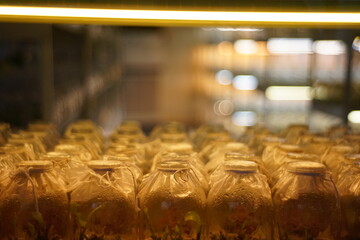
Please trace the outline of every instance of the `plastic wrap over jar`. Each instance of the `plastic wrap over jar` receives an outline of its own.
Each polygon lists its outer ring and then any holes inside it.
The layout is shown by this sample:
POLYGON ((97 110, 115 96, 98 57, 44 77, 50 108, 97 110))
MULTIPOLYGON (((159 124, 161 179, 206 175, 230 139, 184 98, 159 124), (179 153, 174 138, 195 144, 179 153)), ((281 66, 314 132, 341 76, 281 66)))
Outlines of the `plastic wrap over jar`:
POLYGON ((131 125, 120 125, 113 133, 111 138, 113 138, 114 139, 124 137, 122 136, 130 137, 137 140, 137 142, 142 143, 146 141, 147 140, 146 136, 142 130, 139 126, 131 125))
POLYGON ((73 221, 73 226, 75 239, 114 239, 131 240, 136 239, 136 217, 138 212, 135 195, 135 185, 134 178, 130 170, 126 167, 122 167, 121 163, 117 161, 90 161, 88 164, 90 168, 87 173, 73 188, 71 195, 71 213, 73 221))
POLYGON ((122 156, 121 154, 117 155, 111 155, 107 154, 103 156, 103 160, 106 161, 117 161, 121 162, 122 166, 126 166, 132 173, 135 179, 136 185, 136 190, 137 190, 142 181, 143 177, 143 174, 141 169, 136 165, 134 158, 132 158, 124 154, 122 156))
POLYGON ((59 144, 55 146, 55 152, 61 152, 66 153, 77 156, 80 160, 86 163, 87 162, 91 160, 92 156, 91 154, 83 145, 79 144, 59 144))
POLYGON ((205 167, 206 171, 210 173, 212 172, 220 165, 224 162, 224 158, 226 153, 230 152, 249 153, 251 152, 249 148, 246 144, 237 142, 229 142, 221 146, 219 146, 215 148, 208 154, 208 159, 210 160, 206 163, 205 167))
POLYGON ((286 169, 287 173, 283 175, 284 181, 280 181, 274 186, 277 190, 273 192, 273 200, 275 215, 277 226, 278 239, 282 240, 315 239, 328 239, 330 240, 339 239, 340 217, 340 209, 338 195, 335 186, 326 170, 323 164, 316 162, 303 162, 299 161, 288 164, 286 169))
POLYGON ((24 131, 20 131, 23 135, 23 133, 27 133, 34 136, 34 137, 38 138, 45 148, 46 151, 50 150, 55 144, 56 139, 54 137, 49 131, 33 130, 28 130, 24 131))
POLYGON ((310 153, 319 155, 320 157, 325 151, 326 153, 329 149, 330 148, 336 144, 334 141, 329 138, 325 137, 321 137, 317 136, 312 138, 311 139, 308 143, 303 145, 305 149, 305 151, 310 153))
POLYGON ((193 143, 196 150, 199 151, 205 146, 211 142, 212 141, 217 141, 221 139, 230 139, 230 135, 229 134, 222 125, 218 125, 204 124, 199 127, 194 131, 190 133, 190 137, 193 143))
POLYGON ((321 161, 331 172, 335 181, 337 180, 338 171, 341 165, 344 163, 345 159, 345 155, 348 154, 355 153, 355 151, 353 147, 348 145, 336 145, 328 148, 326 152, 323 153, 321 157, 321 161))
POLYGON ((9 154, 2 152, 0 152, 0 196, 2 192, 2 190, 3 192, 10 182, 9 175, 16 167, 15 164, 13 157, 9 154))
POLYGON ((279 145, 282 144, 284 144, 285 139, 278 137, 265 137, 261 143, 263 150, 259 156, 262 156, 262 161, 265 163, 270 162, 272 161, 274 149, 279 145))
POLYGON ((87 169, 87 165, 82 161, 81 161, 77 155, 72 155, 67 153, 59 152, 49 152, 40 156, 40 160, 49 161, 53 163, 54 168, 57 172, 57 174, 61 177, 65 184, 67 188, 73 184, 73 183, 78 181, 78 180, 84 173, 87 169))
POLYGON ((166 132, 160 134, 158 139, 150 143, 148 143, 148 147, 152 149, 148 152, 152 154, 151 159, 153 159, 156 155, 156 154, 160 153, 164 151, 164 149, 170 148, 176 145, 187 144, 191 145, 190 141, 189 141, 185 132, 181 132, 167 133, 166 132))
POLYGON ((138 195, 141 210, 140 239, 204 239, 204 228, 206 205, 206 198, 205 193, 197 179, 190 169, 187 162, 164 162, 159 165, 156 171, 152 173, 147 182, 141 189, 138 195))
POLYGON ((18 168, 11 177, 11 182, 5 190, 0 196, 0 220, 0 239, 26 239, 30 240, 37 239, 70 239, 70 234, 68 200, 64 186, 58 180, 58 178, 52 168, 52 163, 48 161, 27 161, 18 164, 18 168))
POLYGON ((347 135, 344 137, 346 145, 347 144, 353 146, 356 151, 356 152, 360 152, 360 135, 359 133, 357 134, 351 134, 347 135))
POLYGON ((343 168, 338 180, 337 185, 338 190, 340 197, 341 206, 342 226, 341 239, 360 239, 360 175, 360 154, 355 154, 353 155, 347 155, 348 161, 353 161, 347 164, 347 166, 343 168))
POLYGON ((170 122, 166 122, 159 124, 153 128, 150 134, 150 136, 151 140, 158 139, 159 139, 161 134, 164 133, 184 133, 186 132, 186 128, 184 124, 180 122, 172 121, 168 121, 170 122))
POLYGON ((212 187, 208 195, 208 208, 209 230, 208 239, 216 240, 231 239, 246 239, 269 240, 273 239, 272 230, 272 211, 271 192, 266 180, 266 177, 258 172, 256 163, 248 161, 238 161, 226 161, 223 166, 224 168, 223 176, 219 177, 212 187))
POLYGON ((225 143, 233 141, 233 140, 230 136, 230 134, 226 131, 222 131, 224 132, 216 132, 207 134, 203 141, 201 143, 200 147, 197 147, 198 151, 202 158, 203 157, 204 157, 203 161, 206 163, 208 161, 206 158, 207 153, 213 149, 214 146, 225 144, 225 143))
POLYGON ((243 162, 244 161, 248 161, 253 162, 257 164, 257 168, 263 170, 260 172, 264 174, 262 171, 266 171, 262 165, 263 165, 259 157, 252 153, 245 153, 233 152, 229 152, 225 154, 224 161, 219 165, 217 167, 210 175, 209 178, 209 182, 210 188, 217 180, 223 178, 221 177, 225 174, 224 165, 225 163, 229 161, 234 162, 239 161, 243 162))
POLYGON ((287 154, 281 163, 279 167, 273 172, 272 173, 269 178, 269 183, 272 188, 280 179, 286 181, 286 178, 283 178, 283 175, 286 174, 287 170, 287 165, 296 162, 302 161, 319 162, 319 158, 318 155, 305 153, 287 153, 287 154))
POLYGON ((22 161, 34 160, 36 159, 34 149, 33 151, 32 145, 24 143, 8 143, 0 147, 0 151, 10 154, 13 158, 16 164, 22 161))
POLYGON ((259 133, 254 135, 250 141, 248 145, 252 150, 252 151, 258 155, 262 155, 266 147, 270 145, 274 146, 277 145, 281 144, 285 142, 285 139, 277 136, 271 133, 266 133, 268 132, 264 133, 259 133))
POLYGON ((223 139, 221 136, 221 138, 214 140, 210 142, 204 147, 203 147, 199 153, 199 157, 202 161, 205 165, 206 164, 210 161, 210 157, 212 153, 218 151, 218 149, 222 149, 227 143, 232 142, 232 139, 231 139, 226 135, 225 134, 223 139))
POLYGON ((339 181, 350 172, 355 171, 353 170, 357 171, 357 167, 360 166, 360 154, 348 154, 344 155, 344 162, 342 162, 340 163, 336 173, 337 173, 336 180, 339 181))
POLYGON ((188 154, 169 152, 171 153, 166 153, 162 154, 161 158, 159 158, 159 162, 157 164, 155 168, 155 170, 164 163, 174 164, 177 163, 182 163, 189 166, 191 174, 194 174, 196 178, 197 178, 205 192, 206 194, 209 190, 209 184, 207 172, 204 169, 200 162, 199 163, 200 160, 196 157, 197 155, 196 153, 188 154))
POLYGON ((152 165, 150 171, 154 171, 161 160, 163 155, 169 153, 188 154, 194 154, 195 157, 195 155, 197 156, 193 159, 195 160, 197 165, 198 165, 202 168, 204 168, 204 164, 203 163, 198 156, 193 150, 193 148, 191 144, 187 143, 175 143, 177 144, 173 144, 162 146, 161 146, 159 151, 154 157, 152 160, 152 165))
POLYGON ((96 141, 96 140, 89 137, 87 137, 80 135, 70 135, 68 136, 64 136, 61 140, 60 138, 59 144, 80 145, 84 146, 91 155, 92 160, 99 160, 102 153, 102 149, 101 144, 103 144, 96 141))
POLYGON ((46 148, 44 144, 39 137, 29 132, 24 132, 24 131, 16 134, 12 133, 9 138, 8 141, 10 143, 19 143, 28 144, 32 145, 32 150, 33 148, 36 158, 38 155, 39 154, 44 153, 46 152, 46 148))
MULTIPOLYGON (((152 164, 150 170, 150 172, 155 170, 158 164, 161 160, 163 155, 167 153, 174 153, 185 154, 189 154, 193 153, 193 148, 191 144, 187 142, 181 142, 177 143, 174 143, 160 144, 158 151, 152 160, 152 164)), ((202 167, 204 167, 200 159, 199 159, 202 165, 202 167)))
POLYGON ((325 135, 330 138, 333 139, 339 139, 343 138, 343 137, 351 132, 351 129, 347 126, 337 125, 339 126, 335 126, 328 128, 325 135))
POLYGON ((91 138, 95 138, 97 142, 103 142, 103 133, 102 129, 93 122, 90 120, 77 120, 79 121, 69 124, 67 128, 64 135, 69 136, 73 134, 83 134, 91 138))
POLYGON ((287 142, 291 144, 297 144, 299 137, 300 137, 308 133, 309 131, 309 126, 304 124, 293 124, 289 126, 288 126, 286 130, 281 134, 284 135, 287 142))
POLYGON ((0 145, 4 144, 6 143, 8 138, 10 134, 10 124, 2 122, 0 122, 0 145))
POLYGON ((38 121, 34 121, 36 122, 30 122, 28 125, 28 130, 33 131, 37 131, 46 132, 48 133, 51 140, 51 146, 54 146, 59 138, 60 135, 55 125, 51 123, 38 121))
POLYGON ((115 155, 113 156, 121 155, 119 156, 125 155, 133 159, 136 165, 141 169, 143 173, 147 173, 151 167, 151 163, 145 157, 145 150, 143 146, 143 145, 136 143, 132 144, 120 145, 114 145, 110 148, 108 149, 106 153, 110 155, 115 155))
POLYGON ((270 175, 280 167, 284 162, 284 160, 288 153, 300 153, 304 152, 304 149, 298 145, 288 144, 281 144, 276 146, 269 148, 266 149, 263 154, 262 159, 263 162, 265 167, 270 175))

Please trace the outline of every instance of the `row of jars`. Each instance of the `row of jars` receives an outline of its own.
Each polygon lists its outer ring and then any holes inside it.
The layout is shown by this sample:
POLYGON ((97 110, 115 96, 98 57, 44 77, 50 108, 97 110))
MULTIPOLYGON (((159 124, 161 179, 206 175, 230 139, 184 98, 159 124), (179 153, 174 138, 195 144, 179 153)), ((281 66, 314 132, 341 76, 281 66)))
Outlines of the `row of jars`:
MULTIPOLYGON (((102 161, 88 162, 92 159, 96 159, 96 152, 101 155, 104 142, 100 134, 96 138, 98 126, 79 127, 69 126, 65 134, 74 133, 87 138, 82 144, 69 144, 61 143, 55 146, 55 151, 41 155, 40 159, 53 161, 55 173, 50 174, 51 162, 20 162, 15 171, 9 171, 10 177, 2 177, 3 182, 9 181, 8 187, 0 193, 0 201, 11 205, 0 210, 1 220, 13 215, 0 228, 4 230, 0 238, 43 239, 157 239, 340 239, 358 239, 359 225, 357 218, 360 214, 354 210, 355 203, 342 205, 352 207, 349 218, 344 214, 340 218, 340 205, 337 191, 328 171, 319 156, 311 153, 305 145, 291 145, 273 136, 267 136, 257 147, 263 146, 262 157, 256 156, 250 143, 235 142, 225 130, 219 127, 202 126, 191 135, 187 135, 182 124, 170 123, 158 126, 151 134, 148 141, 138 124, 131 122, 120 125, 111 136, 106 153, 101 156, 102 161), (62 192, 62 202, 52 194, 42 196, 41 191, 55 191, 62 192), (9 196, 18 196, 18 200, 7 200, 2 198, 9 196), (61 216, 63 224, 51 222, 61 216), (55 177, 39 177, 39 181, 35 180, 36 176, 55 175, 55 177), (56 212, 52 207, 60 209, 63 215, 56 212), (48 181, 59 182, 53 186, 48 181), (9 224, 16 222, 12 229, 9 224), (91 143, 100 147, 91 147, 91 143), (39 201, 42 197, 48 201, 39 201), (27 186, 28 190, 19 187, 27 186), (192 149, 198 149, 198 154, 192 149), (142 177, 142 173, 149 173, 142 177)), ((352 171, 354 179, 358 176, 353 164, 347 164, 344 176, 349 176, 348 171, 352 171)), ((358 155, 344 156, 345 161, 356 162, 358 155)), ((337 184, 344 178, 339 177, 337 184)), ((257 137, 254 133, 252 139, 257 137)))

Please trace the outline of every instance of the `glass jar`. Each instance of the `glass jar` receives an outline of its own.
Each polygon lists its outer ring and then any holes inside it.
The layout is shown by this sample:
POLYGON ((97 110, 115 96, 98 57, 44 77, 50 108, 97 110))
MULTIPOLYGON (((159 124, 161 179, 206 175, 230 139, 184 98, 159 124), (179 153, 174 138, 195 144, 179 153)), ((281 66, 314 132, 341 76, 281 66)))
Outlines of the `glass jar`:
POLYGON ((208 154, 208 159, 210 160, 206 163, 205 167, 206 171, 210 173, 214 171, 217 167, 223 163, 225 158, 226 153, 231 152, 236 152, 245 154, 251 152, 249 148, 246 144, 238 142, 229 142, 221 146, 219 146, 213 149, 213 151, 208 154))
POLYGON ((196 159, 196 154, 187 154, 171 152, 169 153, 164 153, 159 160, 155 168, 156 170, 163 163, 174 163, 178 162, 180 164, 184 163, 184 164, 189 166, 191 174, 194 174, 197 179, 200 183, 206 194, 209 190, 209 181, 207 172, 205 170, 199 161, 200 161, 197 157, 196 159))
POLYGON ((348 162, 346 164, 342 169, 337 183, 337 187, 340 195, 342 223, 341 239, 360 239, 360 154, 354 154, 352 155, 347 155, 346 157, 348 162))
POLYGON ((309 131, 309 127, 308 125, 298 124, 292 124, 285 130, 283 134, 285 137, 287 142, 291 144, 297 144, 299 137, 300 137, 308 133, 309 131))
POLYGON ((266 137, 262 142, 261 144, 263 149, 262 153, 259 155, 262 157, 262 161, 265 163, 272 162, 274 149, 278 146, 282 144, 284 144, 285 139, 277 137, 266 137))
POLYGON ((340 221, 339 223, 340 212, 338 195, 335 186, 326 170, 324 165, 318 162, 300 161, 287 164, 286 173, 281 177, 285 180, 279 180, 275 187, 276 190, 273 193, 273 201, 279 240, 320 239, 327 239, 331 240, 338 239, 339 235, 340 221))
POLYGON ((270 148, 281 144, 285 142, 285 139, 277 136, 271 133, 261 133, 254 135, 252 139, 248 144, 251 149, 258 155, 263 155, 266 148, 270 148))
POLYGON ((272 232, 272 225, 271 221, 272 211, 271 192, 266 180, 266 177, 258 172, 257 165, 255 162, 247 161, 232 161, 230 160, 223 163, 224 173, 214 183, 208 195, 208 208, 209 230, 208 238, 213 240, 234 239, 248 239, 269 240, 273 239, 272 232))
MULTIPOLYGON (((209 183, 210 187, 220 178, 224 175, 225 171, 224 168, 224 164, 228 161, 233 161, 231 162, 240 161, 248 161, 256 163, 259 170, 261 169, 266 172, 259 157, 252 153, 245 153, 233 152, 229 152, 225 154, 224 161, 220 164, 217 167, 210 175, 209 178, 209 183)), ((260 172, 264 174, 264 172, 260 171, 260 172)))
POLYGON ((263 154, 262 159, 263 162, 265 167, 270 175, 270 176, 283 164, 284 160, 288 153, 300 153, 304 152, 304 149, 298 145, 288 144, 280 144, 266 149, 263 154))
POLYGON ((0 196, 2 192, 2 190, 3 192, 10 182, 9 175, 16 167, 15 162, 12 156, 9 154, 2 152, 0 152, 0 196))
POLYGON ((106 161, 117 161, 121 162, 122 166, 126 166, 131 172, 135 179, 136 185, 136 190, 138 190, 138 188, 141 183, 143 178, 143 174, 141 170, 136 164, 134 159, 124 154, 123 155, 119 154, 120 155, 115 155, 105 154, 107 155, 103 155, 103 160, 106 161))
POLYGON ((10 124, 2 122, 0 122, 0 145, 5 144, 7 141, 10 134, 10 124))
POLYGON ((25 143, 8 143, 0 147, 0 151, 10 154, 13 158, 16 164, 22 161, 35 160, 36 158, 35 153, 33 149, 32 145, 25 143))
POLYGON ((95 141, 93 140, 95 139, 88 138, 84 136, 80 135, 70 135, 68 136, 64 136, 61 140, 60 138, 59 144, 66 144, 81 145, 85 147, 90 153, 93 160, 99 160, 102 153, 101 144, 95 141))
POLYGON ((325 137, 315 136, 317 137, 312 137, 310 141, 306 144, 304 146, 306 152, 319 155, 320 156, 325 152, 327 152, 330 148, 336 144, 334 141, 329 138, 325 137))
POLYGON ((90 120, 79 120, 75 122, 68 125, 64 134, 65 136, 76 135, 81 135, 86 136, 89 138, 93 139, 98 142, 103 142, 103 130, 92 121, 90 120))
POLYGON ((199 182, 191 171, 189 165, 186 161, 180 161, 168 162, 164 161, 158 166, 157 170, 148 177, 146 184, 143 185, 138 195, 141 211, 140 239, 204 239, 204 228, 206 205, 206 198, 205 193, 199 182))
POLYGON ((134 144, 130 144, 122 145, 121 144, 117 145, 112 145, 106 152, 107 154, 116 156, 120 155, 121 156, 125 155, 133 159, 136 165, 141 169, 143 173, 147 173, 149 171, 151 164, 145 157, 145 150, 142 145, 135 143, 134 144))
POLYGON ((31 145, 36 157, 40 154, 46 152, 46 148, 44 143, 43 143, 39 137, 32 133, 23 131, 22 132, 10 134, 10 136, 8 140, 9 143, 20 143, 27 144, 31 145))
POLYGON ((116 129, 113 135, 114 137, 119 136, 132 136, 136 138, 141 142, 147 141, 146 140, 146 136, 139 125, 127 124, 123 124, 116 128, 116 129))
POLYGON ((338 181, 348 174, 347 173, 354 171, 352 170, 357 170, 358 165, 360 165, 360 154, 348 154, 344 155, 344 161, 339 164, 339 167, 337 171, 337 181, 338 181))
POLYGON ((282 175, 286 174, 287 170, 287 165, 293 163, 293 162, 306 161, 315 162, 319 162, 319 158, 318 155, 314 154, 302 153, 288 153, 282 161, 279 167, 270 175, 269 179, 269 183, 272 188, 273 191, 277 191, 275 190, 277 189, 273 188, 280 179, 284 181, 288 180, 282 175))
POLYGON ((135 183, 131 172, 118 161, 90 161, 88 164, 89 168, 86 175, 81 179, 72 187, 71 198, 71 212, 75 239, 83 240, 88 239, 114 239, 131 240, 136 239, 136 224, 137 208, 135 194, 135 183))
POLYGON ((82 161, 79 159, 77 155, 72 155, 68 153, 60 152, 49 152, 40 156, 40 160, 49 161, 53 163, 54 168, 57 172, 57 173, 68 188, 74 182, 78 181, 79 177, 84 174, 84 173, 87 168, 86 164, 82 161))
POLYGON ((18 164, 18 169, 11 175, 10 183, 0 196, 0 230, 0 239, 22 239, 26 240, 43 239, 69 239, 70 235, 68 199, 64 186, 58 180, 58 178, 52 167, 52 163, 48 161, 26 161, 18 164))
POLYGON ((330 127, 326 132, 326 136, 332 139, 339 139, 343 138, 343 137, 351 132, 351 129, 347 126, 338 125, 336 126, 330 127))
POLYGON ((354 148, 352 146, 346 145, 336 145, 328 148, 328 151, 324 152, 321 157, 321 161, 331 172, 335 181, 337 181, 339 167, 344 163, 345 159, 345 155, 350 154, 355 152, 354 148))
POLYGON ((67 153, 71 155, 77 156, 81 161, 86 162, 90 161, 92 159, 92 155, 91 154, 83 145, 79 144, 59 144, 57 145, 56 145, 54 150, 57 152, 67 153))

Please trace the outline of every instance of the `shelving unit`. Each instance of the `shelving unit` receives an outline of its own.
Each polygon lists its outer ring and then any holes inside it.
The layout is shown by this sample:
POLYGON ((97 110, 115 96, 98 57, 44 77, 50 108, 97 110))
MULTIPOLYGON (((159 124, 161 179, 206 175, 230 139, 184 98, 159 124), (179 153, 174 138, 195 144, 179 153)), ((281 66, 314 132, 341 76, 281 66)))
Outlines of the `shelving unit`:
POLYGON ((0 39, 0 44, 3 50, 1 59, 4 63, 4 68, 11 69, 7 71, 1 71, 2 77, 0 93, 1 105, 2 109, 0 119, 13 123, 15 127, 23 127, 30 121, 37 119, 54 122, 61 130, 72 121, 78 118, 92 118, 100 121, 102 125, 112 127, 118 119, 120 108, 120 101, 113 92, 120 91, 122 68, 120 43, 121 31, 117 28, 101 26, 57 25, 52 25, 1 23, 0 28, 1 32, 0 39), (110 116, 100 118, 100 106, 107 105, 110 116), (8 61, 8 58, 13 58, 13 61, 8 61))

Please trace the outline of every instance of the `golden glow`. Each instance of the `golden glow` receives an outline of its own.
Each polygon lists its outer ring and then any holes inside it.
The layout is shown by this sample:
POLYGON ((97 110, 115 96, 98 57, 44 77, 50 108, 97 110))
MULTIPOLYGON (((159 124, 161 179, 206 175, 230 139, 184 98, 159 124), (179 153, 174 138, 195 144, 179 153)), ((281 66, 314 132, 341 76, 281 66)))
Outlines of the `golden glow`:
POLYGON ((314 12, 256 12, 206 11, 183 11, 161 10, 137 10, 115 9, 76 8, 44 7, 6 6, 0 6, 0 20, 7 21, 23 21, 46 22, 70 22, 74 23, 79 22, 119 24, 129 23, 132 24, 167 24, 194 25, 198 24, 207 25, 227 24, 231 25, 240 24, 281 24, 285 25, 298 24, 316 25, 321 24, 325 25, 360 26, 360 12, 348 13, 314 12))

